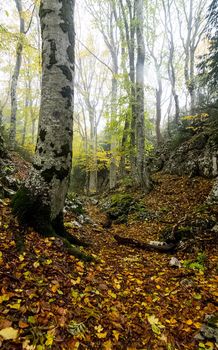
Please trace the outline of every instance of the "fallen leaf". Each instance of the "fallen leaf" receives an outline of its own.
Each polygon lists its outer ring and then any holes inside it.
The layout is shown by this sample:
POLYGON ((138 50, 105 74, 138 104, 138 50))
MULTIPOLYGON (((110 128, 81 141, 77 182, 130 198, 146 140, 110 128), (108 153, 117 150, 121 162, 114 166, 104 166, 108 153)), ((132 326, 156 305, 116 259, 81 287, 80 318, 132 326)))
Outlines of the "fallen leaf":
POLYGON ((2 339, 9 340, 15 340, 17 338, 18 334, 18 330, 11 327, 9 327, 2 329, 0 332, 0 336, 4 338, 2 339))
POLYGON ((103 346, 104 350, 112 350, 112 345, 111 340, 109 340, 105 342, 104 341, 103 346))
POLYGON ((118 331, 114 330, 112 332, 114 336, 117 341, 119 340, 120 333, 118 331))
POLYGON ((97 333, 97 337, 100 339, 103 339, 107 337, 107 332, 103 332, 105 333, 97 333))

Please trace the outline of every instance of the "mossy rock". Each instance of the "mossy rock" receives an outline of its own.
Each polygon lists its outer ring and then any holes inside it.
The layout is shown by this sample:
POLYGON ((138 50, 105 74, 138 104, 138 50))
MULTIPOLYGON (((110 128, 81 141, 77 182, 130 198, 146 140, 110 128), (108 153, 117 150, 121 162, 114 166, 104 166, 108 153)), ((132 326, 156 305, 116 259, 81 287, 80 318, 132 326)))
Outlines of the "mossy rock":
POLYGON ((204 148, 208 140, 208 135, 204 133, 200 133, 200 134, 195 135, 191 138, 190 143, 190 147, 191 149, 195 149, 200 150, 204 148))
POLYGON ((134 202, 134 198, 128 194, 116 194, 112 196, 110 202, 111 202, 109 207, 107 210, 107 214, 111 220, 115 220, 128 214, 134 202))

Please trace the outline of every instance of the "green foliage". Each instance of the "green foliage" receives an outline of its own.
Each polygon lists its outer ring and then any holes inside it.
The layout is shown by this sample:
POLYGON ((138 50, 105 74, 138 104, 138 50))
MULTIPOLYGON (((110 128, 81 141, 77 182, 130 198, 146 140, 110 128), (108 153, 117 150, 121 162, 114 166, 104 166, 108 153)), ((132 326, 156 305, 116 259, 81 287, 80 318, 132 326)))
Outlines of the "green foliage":
POLYGON ((205 263, 207 258, 205 254, 206 253, 201 252, 200 253, 199 252, 195 261, 189 260, 185 260, 183 263, 184 267, 201 271, 202 272, 204 272, 205 268, 205 263))
POLYGON ((171 134, 171 136, 169 146, 172 150, 177 148, 181 146, 182 144, 190 139, 196 134, 196 137, 198 137, 198 133, 203 130, 203 128, 206 124, 208 121, 209 116, 208 113, 197 113, 199 114, 192 115, 188 115, 181 117, 179 126, 178 124, 177 126, 173 121, 170 126, 171 134))

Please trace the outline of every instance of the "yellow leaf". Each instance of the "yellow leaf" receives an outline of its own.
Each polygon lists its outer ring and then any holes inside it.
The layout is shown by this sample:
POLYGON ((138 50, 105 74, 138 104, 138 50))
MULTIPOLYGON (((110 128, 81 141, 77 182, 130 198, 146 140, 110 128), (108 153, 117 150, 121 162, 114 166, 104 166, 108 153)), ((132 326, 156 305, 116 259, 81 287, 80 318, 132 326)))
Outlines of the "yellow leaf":
POLYGON ((21 306, 20 303, 16 303, 12 304, 8 304, 8 306, 12 309, 14 309, 19 310, 21 306))
POLYGON ((103 331, 103 327, 100 325, 94 327, 97 332, 102 332, 103 331))
POLYGON ((60 286, 59 283, 57 284, 52 285, 51 289, 53 293, 56 293, 60 286))
POLYGON ((103 332, 105 333, 97 333, 97 337, 100 339, 102 339, 106 338, 107 334, 107 332, 103 332))
POLYGON ((112 332, 114 336, 117 341, 119 340, 119 337, 120 333, 118 331, 114 330, 112 332))
POLYGON ((161 288, 161 286, 160 285, 156 285, 156 288, 160 290, 161 288))
POLYGON ((142 285, 143 283, 144 282, 138 279, 135 280, 137 284, 142 285))
POLYGON ((50 330, 49 330, 46 335, 46 339, 47 339, 45 343, 45 345, 50 346, 53 344, 55 331, 54 329, 50 330))
POLYGON ((4 338, 2 339, 9 340, 15 340, 17 338, 18 334, 18 330, 15 329, 11 327, 7 327, 7 328, 1 330, 0 332, 0 336, 4 338))
POLYGON ((194 322, 190 319, 186 321, 187 326, 188 325, 192 325, 193 323, 194 322))
POLYGON ((8 294, 4 294, 0 296, 0 304, 5 301, 8 301, 10 297, 8 294))
POLYGON ((22 262, 24 259, 24 255, 19 255, 19 260, 22 262))
POLYGON ((197 322, 194 323, 195 328, 200 329, 202 325, 201 323, 197 322))
POLYGON ((33 263, 33 266, 36 268, 40 266, 40 263, 37 261, 33 263))
POLYGON ((46 265, 48 265, 52 264, 52 260, 51 259, 47 259, 45 262, 46 265))
POLYGON ((79 277, 75 280, 71 279, 71 284, 73 285, 80 284, 81 280, 81 277, 79 277))
POLYGON ((77 264, 77 266, 84 268, 84 263, 81 261, 80 260, 77 264))
POLYGON ((209 347, 210 347, 211 350, 215 349, 214 348, 214 344, 212 342, 208 341, 204 344, 209 347))
POLYGON ((112 344, 110 340, 109 340, 105 342, 104 341, 103 346, 104 350, 112 350, 112 344))
POLYGON ((108 291, 108 295, 115 299, 117 298, 117 295, 110 290, 108 291))

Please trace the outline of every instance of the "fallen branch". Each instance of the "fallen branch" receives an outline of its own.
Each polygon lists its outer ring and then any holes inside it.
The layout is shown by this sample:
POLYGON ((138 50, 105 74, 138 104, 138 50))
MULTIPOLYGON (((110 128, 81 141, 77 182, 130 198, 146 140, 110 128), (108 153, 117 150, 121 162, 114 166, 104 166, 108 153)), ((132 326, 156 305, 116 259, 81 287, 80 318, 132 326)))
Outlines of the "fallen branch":
POLYGON ((116 234, 114 237, 118 244, 121 244, 134 247, 139 249, 152 251, 165 252, 171 252, 175 250, 176 246, 176 244, 170 243, 168 244, 164 242, 153 242, 147 243, 141 242, 135 239, 122 237, 116 234))

